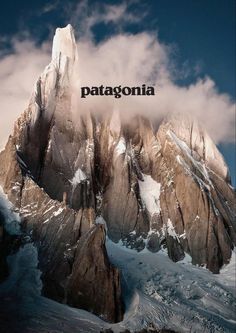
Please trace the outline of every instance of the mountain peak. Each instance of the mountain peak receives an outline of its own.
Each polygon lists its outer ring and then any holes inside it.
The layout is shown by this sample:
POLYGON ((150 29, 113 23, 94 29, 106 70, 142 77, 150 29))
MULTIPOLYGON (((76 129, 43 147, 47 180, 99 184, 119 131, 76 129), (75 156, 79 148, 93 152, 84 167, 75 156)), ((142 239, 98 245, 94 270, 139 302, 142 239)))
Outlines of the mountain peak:
POLYGON ((73 28, 69 23, 66 27, 62 28, 57 28, 53 39, 52 56, 52 60, 57 60, 60 55, 63 55, 69 58, 74 61, 76 57, 77 53, 77 47, 74 35, 74 30, 73 28))

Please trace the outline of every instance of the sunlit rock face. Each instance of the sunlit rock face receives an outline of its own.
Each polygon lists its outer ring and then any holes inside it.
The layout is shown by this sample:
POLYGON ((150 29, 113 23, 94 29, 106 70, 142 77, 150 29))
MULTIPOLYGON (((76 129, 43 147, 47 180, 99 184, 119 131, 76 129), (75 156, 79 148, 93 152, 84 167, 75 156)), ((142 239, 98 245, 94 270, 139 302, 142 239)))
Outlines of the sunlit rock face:
POLYGON ((28 108, 16 122, 13 135, 9 139, 4 152, 1 153, 1 162, 0 181, 9 198, 19 210, 25 231, 31 234, 38 248, 39 258, 39 266, 42 271, 43 293, 48 297, 89 310, 111 322, 121 320, 123 315, 123 303, 121 297, 120 279, 118 270, 111 266, 106 254, 104 233, 99 226, 94 226, 95 218, 95 195, 93 191, 93 185, 90 181, 93 170, 93 126, 90 118, 81 120, 80 128, 75 129, 71 115, 71 80, 77 60, 77 50, 72 28, 70 25, 63 29, 57 29, 53 44, 52 61, 46 68, 36 83, 28 108), (74 267, 79 250, 86 241, 90 245, 90 228, 96 229, 95 235, 91 235, 93 242, 97 243, 96 250, 81 253, 88 257, 88 265, 97 262, 93 276, 95 280, 97 289, 102 291, 96 299, 91 287, 90 275, 84 276, 83 281, 89 290, 82 296, 78 272, 78 267, 74 267), (106 286, 113 296, 107 297, 106 286), (104 271, 103 276, 98 272, 104 271), (68 285, 69 277, 72 282, 68 285))
POLYGON ((137 115, 128 121, 121 118, 118 110, 106 110, 105 114, 99 116, 74 109, 73 75, 79 75, 77 49, 71 25, 61 29, 57 29, 53 44, 52 59, 36 83, 28 108, 16 122, 13 133, 10 137, 4 151, 0 153, 0 182, 9 198, 19 210, 26 232, 30 231, 39 251, 39 264, 42 271, 43 288, 46 295, 63 302, 92 311, 110 321, 121 320, 123 312, 119 272, 109 264, 106 253, 104 227, 93 225, 102 216, 106 223, 108 237, 116 242, 121 241, 126 245, 139 251, 145 248, 155 253, 164 247, 173 261, 182 260, 187 252, 191 256, 193 264, 204 265, 216 274, 224 263, 228 263, 235 240, 235 194, 230 184, 228 169, 221 155, 210 138, 197 122, 182 116, 170 116, 157 124, 150 119, 137 115), (100 292, 96 295, 93 289, 94 283, 100 292), (75 122, 73 114, 77 114, 75 122))

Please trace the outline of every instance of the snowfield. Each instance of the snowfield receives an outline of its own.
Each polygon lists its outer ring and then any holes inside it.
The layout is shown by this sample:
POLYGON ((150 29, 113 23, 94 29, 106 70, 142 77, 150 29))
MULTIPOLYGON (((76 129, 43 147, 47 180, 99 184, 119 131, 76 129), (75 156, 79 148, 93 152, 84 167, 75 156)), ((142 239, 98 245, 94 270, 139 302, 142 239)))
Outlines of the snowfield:
POLYGON ((83 172, 79 167, 76 171, 74 176, 72 180, 71 179, 71 183, 74 187, 79 184, 83 181, 86 180, 86 176, 84 172, 83 172))
MULTIPOLYGON (((189 258, 178 263, 172 262, 163 250, 153 254, 146 249, 140 252, 125 248, 121 243, 116 244, 107 238, 106 247, 110 261, 122 271, 122 286, 126 310, 124 320, 117 324, 110 324, 88 312, 67 306, 41 296, 42 284, 40 278, 41 274, 37 267, 38 263, 37 250, 31 242, 27 243, 15 254, 8 257, 10 269, 10 277, 0 285, 0 332, 5 333, 80 333, 99 332, 104 329, 111 328, 116 333, 129 329, 131 332, 142 329, 152 323, 159 328, 168 328, 180 333, 184 332, 201 333, 233 333, 236 329, 235 268, 235 251, 232 257, 231 262, 222 269, 221 274, 215 275, 204 268, 195 267, 189 263, 189 258)), ((6 197, 1 192, 0 197, 1 210, 4 208, 4 216, 7 217, 8 228, 13 231, 18 232, 19 217, 13 212, 12 207, 6 197)), ((106 223, 101 218, 96 223, 106 223)))
POLYGON ((220 275, 213 275, 208 269, 196 267, 184 260, 178 263, 172 262, 166 254, 161 251, 157 253, 152 253, 145 249, 141 252, 137 252, 116 244, 108 240, 107 243, 107 249, 111 262, 122 270, 126 300, 127 311, 124 320, 120 325, 128 328, 134 330, 140 329, 150 322, 154 323, 159 328, 165 327, 180 332, 234 332, 236 328, 236 316, 235 312, 236 308, 235 289, 235 252, 232 258, 230 264, 225 267, 220 275))
POLYGON ((153 178, 149 175, 142 174, 143 180, 139 180, 138 183, 139 183, 140 193, 142 200, 150 215, 151 217, 155 214, 159 214, 160 212, 160 198, 161 184, 156 182, 153 178))

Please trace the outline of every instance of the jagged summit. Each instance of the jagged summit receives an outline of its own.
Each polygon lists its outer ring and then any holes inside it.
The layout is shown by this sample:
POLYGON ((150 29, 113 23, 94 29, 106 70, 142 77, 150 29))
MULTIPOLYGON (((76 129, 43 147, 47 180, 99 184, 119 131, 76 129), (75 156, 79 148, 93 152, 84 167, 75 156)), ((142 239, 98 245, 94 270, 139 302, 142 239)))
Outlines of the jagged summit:
POLYGON ((230 175, 228 167, 222 155, 217 148, 213 141, 200 123, 190 115, 176 114, 175 115, 171 115, 164 120, 166 130, 168 128, 176 134, 178 138, 184 141, 191 150, 195 158, 199 160, 203 160, 208 167, 217 174, 228 182, 230 182, 230 175))
POLYGON ((122 319, 123 311, 119 272, 110 265, 104 244, 105 240, 103 227, 93 228, 99 219, 105 222, 109 238, 115 242, 122 242, 125 246, 140 251, 145 248, 151 252, 167 251, 169 257, 175 262, 180 261, 188 254, 191 258, 193 264, 205 266, 214 273, 218 273, 221 267, 229 262, 236 239, 235 210, 235 194, 230 185, 227 166, 214 143, 196 122, 188 119, 173 117, 163 121, 156 127, 151 120, 139 115, 133 117, 131 122, 123 122, 117 110, 106 110, 101 117, 96 117, 88 112, 86 115, 73 108, 72 100, 76 92, 71 87, 71 78, 76 72, 73 67, 77 58, 77 48, 72 28, 69 24, 66 28, 57 29, 53 44, 53 58, 37 82, 35 92, 26 111, 16 122, 13 135, 9 139, 5 149, 0 154, 0 184, 14 205, 18 209, 27 233, 31 233, 39 252, 39 263, 44 284, 44 293, 54 299, 86 309, 90 309, 96 314, 106 316, 111 322, 122 319), (114 297, 108 298, 103 290, 104 284, 114 297), (80 283, 86 286, 86 294, 81 295, 80 283), (70 115, 71 111, 77 115, 75 123, 70 115), (92 286, 91 281, 96 281, 96 291, 92 286), (80 266, 82 257, 85 264, 80 266))
POLYGON ((77 56, 77 47, 75 39, 73 27, 69 24, 66 27, 62 28, 57 28, 53 39, 52 54, 52 59, 56 59, 61 55, 63 55, 69 58, 73 61, 74 61, 77 56))

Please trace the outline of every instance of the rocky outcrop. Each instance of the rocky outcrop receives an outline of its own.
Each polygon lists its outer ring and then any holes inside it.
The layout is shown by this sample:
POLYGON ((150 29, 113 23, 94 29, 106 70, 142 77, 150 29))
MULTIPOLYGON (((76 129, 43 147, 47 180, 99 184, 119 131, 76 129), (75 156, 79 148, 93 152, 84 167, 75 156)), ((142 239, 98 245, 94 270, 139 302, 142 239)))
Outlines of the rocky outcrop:
POLYGON ((42 272, 41 278, 43 282, 43 294, 51 298, 89 311, 94 313, 108 321, 115 322, 122 320, 123 312, 119 271, 110 264, 107 255, 105 245, 105 231, 103 225, 94 225, 94 213, 92 209, 80 209, 78 212, 70 208, 64 203, 53 200, 30 178, 26 176, 22 191, 20 213, 25 232, 31 235, 38 249, 39 263, 39 267, 42 272))
POLYGON ((105 231, 103 225, 98 225, 93 227, 83 236, 81 238, 75 254, 75 260, 73 266, 72 273, 67 286, 67 295, 70 305, 88 310, 101 315, 101 317, 108 321, 113 321, 117 322, 122 320, 123 308, 121 301, 121 296, 120 279, 118 270, 110 265, 106 252, 105 245, 105 231), (87 300, 93 300, 92 304, 87 300))
MULTIPOLYGON (((222 157, 211 140, 204 131, 198 128, 198 136, 202 135, 201 147, 199 148, 198 140, 188 130, 187 122, 184 134, 177 136, 176 125, 179 130, 178 122, 172 120, 162 124, 158 132, 158 136, 162 146, 161 152, 165 161, 164 167, 168 175, 165 179, 161 179, 163 190, 160 197, 162 217, 167 223, 167 229, 169 220, 169 229, 175 228, 170 231, 181 247, 184 251, 190 253, 192 257, 192 263, 201 265, 204 264, 212 271, 217 273, 222 265, 229 262, 231 255, 231 251, 235 242, 235 213, 234 209, 235 193, 229 184, 227 184, 228 172, 222 157), (217 166, 220 171, 215 168, 212 161, 212 156, 219 160, 217 166), (221 180, 224 185, 219 189, 216 178, 221 180), (187 144, 189 136, 192 136, 191 140, 196 144, 187 144), (212 154, 208 159, 210 148, 212 154)), ((166 173, 162 172, 162 176, 166 173)))
POLYGON ((104 188, 102 212, 107 222, 109 236, 115 241, 121 238, 125 244, 140 250, 146 245, 151 251, 158 251, 162 245, 167 248, 169 256, 175 261, 182 260, 187 252, 191 255, 193 264, 205 265, 212 271, 217 273, 222 265, 228 263, 231 256, 231 251, 235 243, 235 194, 229 182, 229 175, 227 167, 221 155, 212 141, 204 130, 194 121, 180 115, 162 121, 155 133, 153 124, 145 118, 137 116, 132 122, 132 126, 125 124, 120 125, 118 138, 113 143, 114 148, 110 148, 110 163, 106 172, 110 180, 104 188))
POLYGON ((191 255, 193 264, 205 265, 213 272, 217 273, 224 263, 228 263, 235 240, 235 193, 231 186, 228 170, 223 158, 210 138, 197 122, 180 115, 175 117, 171 116, 158 123, 139 115, 128 121, 121 118, 118 110, 108 110, 102 115, 84 113, 80 110, 74 109, 74 97, 73 76, 77 68, 77 50, 72 27, 57 30, 54 40, 52 60, 38 80, 28 108, 16 122, 13 134, 9 139, 4 151, 0 153, 0 182, 9 198, 20 211, 27 232, 32 232, 32 236, 38 247, 40 265, 45 294, 60 301, 87 309, 112 321, 120 320, 122 316, 119 275, 116 269, 110 266, 106 255, 104 233, 103 227, 94 227, 96 216, 102 215, 106 222, 108 235, 115 242, 120 240, 127 246, 141 250, 146 246, 151 251, 157 251, 162 247, 167 249, 169 257, 174 261, 182 260, 187 252, 191 255))
POLYGON ((23 175, 21 167, 21 164, 24 168, 23 161, 19 159, 17 153, 15 137, 10 136, 6 145, 5 150, 0 152, 0 161, 1 165, 0 172, 0 185, 2 186, 10 201, 13 202, 15 207, 19 207, 21 198, 21 189, 23 182, 23 175))

